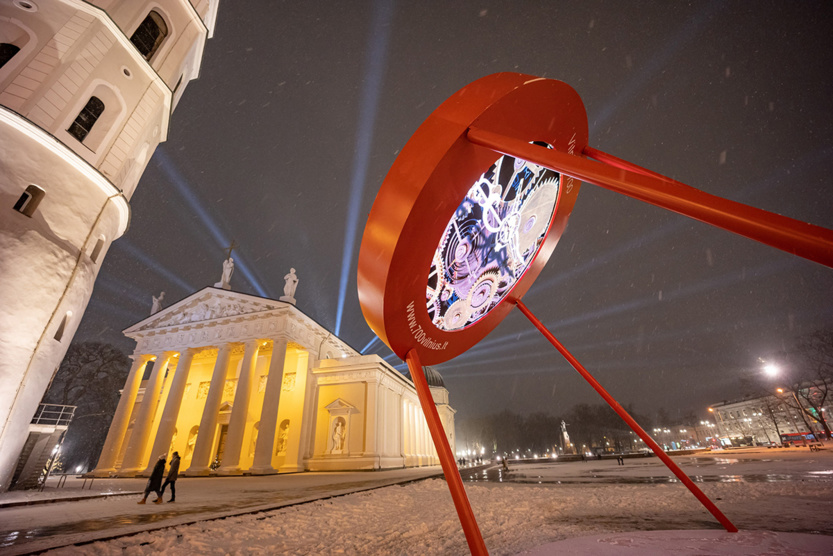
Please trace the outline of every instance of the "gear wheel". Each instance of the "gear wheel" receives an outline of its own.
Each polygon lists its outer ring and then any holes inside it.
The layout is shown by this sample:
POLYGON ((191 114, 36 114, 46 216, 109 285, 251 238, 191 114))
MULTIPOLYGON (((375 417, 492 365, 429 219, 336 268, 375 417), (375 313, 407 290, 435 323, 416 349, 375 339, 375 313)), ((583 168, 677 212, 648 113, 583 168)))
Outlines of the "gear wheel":
POLYGON ((535 190, 524 200, 517 232, 517 243, 519 255, 528 256, 530 250, 534 248, 538 240, 547 229, 557 200, 559 188, 559 176, 555 174, 545 178, 535 190))
POLYGON ((491 306, 497 292, 500 277, 497 270, 493 270, 484 273, 479 277, 470 291, 467 301, 473 312, 477 314, 478 318, 487 312, 491 306))
POLYGON ((445 325, 445 329, 450 330, 454 330, 462 328, 467 324, 471 311, 467 300, 460 299, 455 302, 448 308, 443 317, 445 325))

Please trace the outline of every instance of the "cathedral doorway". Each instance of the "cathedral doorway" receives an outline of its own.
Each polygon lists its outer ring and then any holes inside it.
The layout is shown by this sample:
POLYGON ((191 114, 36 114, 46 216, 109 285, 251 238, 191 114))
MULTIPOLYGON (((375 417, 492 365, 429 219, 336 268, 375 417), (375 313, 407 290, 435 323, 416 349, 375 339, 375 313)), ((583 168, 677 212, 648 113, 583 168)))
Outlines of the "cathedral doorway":
POLYGON ((224 453, 228 430, 228 424, 224 425, 221 425, 219 439, 217 447, 217 451, 215 457, 215 462, 222 464, 224 453))

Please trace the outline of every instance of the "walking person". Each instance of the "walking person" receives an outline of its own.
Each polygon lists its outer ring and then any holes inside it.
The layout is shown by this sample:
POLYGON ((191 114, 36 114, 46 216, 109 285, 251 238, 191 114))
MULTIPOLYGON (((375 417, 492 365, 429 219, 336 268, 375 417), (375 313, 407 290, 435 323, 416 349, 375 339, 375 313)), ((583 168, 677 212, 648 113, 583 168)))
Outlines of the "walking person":
POLYGON ((137 504, 145 504, 148 496, 151 491, 156 492, 157 496, 153 503, 161 504, 162 500, 160 488, 164 474, 166 461, 166 454, 162 454, 156 463, 149 478, 145 489, 143 498, 137 504))
POLYGON ((168 502, 175 502, 175 483, 178 477, 178 473, 180 464, 180 457, 178 452, 173 452, 170 467, 165 481, 161 488, 160 497, 163 497, 166 486, 170 484, 171 490, 171 497, 168 502))

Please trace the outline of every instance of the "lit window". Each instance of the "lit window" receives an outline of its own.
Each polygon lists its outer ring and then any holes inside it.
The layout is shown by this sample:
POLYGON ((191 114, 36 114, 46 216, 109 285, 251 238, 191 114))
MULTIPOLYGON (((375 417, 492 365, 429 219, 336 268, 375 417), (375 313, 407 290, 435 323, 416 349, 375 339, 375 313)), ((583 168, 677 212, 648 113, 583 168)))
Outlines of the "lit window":
POLYGON ((83 142, 96 122, 103 112, 105 108, 104 104, 97 96, 92 96, 71 125, 67 131, 79 141, 83 142))
POLYGON ((136 47, 146 60, 150 60, 158 49, 161 44, 168 33, 168 29, 161 15, 153 9, 136 30, 130 40, 136 47))
POLYGON ((0 67, 4 66, 10 60, 19 52, 20 48, 14 44, 6 43, 0 43, 0 67))
POLYGON ((45 195, 44 190, 37 186, 33 185, 29 185, 19 198, 13 208, 17 211, 26 216, 31 217, 35 211, 45 195))

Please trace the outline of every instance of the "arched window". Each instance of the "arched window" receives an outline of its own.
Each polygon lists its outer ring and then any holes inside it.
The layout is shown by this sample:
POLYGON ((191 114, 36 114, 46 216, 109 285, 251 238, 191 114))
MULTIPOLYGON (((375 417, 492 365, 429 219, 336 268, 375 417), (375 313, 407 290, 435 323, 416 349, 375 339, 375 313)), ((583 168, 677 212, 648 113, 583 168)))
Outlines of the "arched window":
POLYGON ((152 10, 135 31, 130 40, 136 47, 145 59, 149 61, 159 48, 168 33, 167 25, 161 15, 157 11, 152 10))
POLYGON ((80 142, 83 142, 86 137, 89 133, 93 126, 104 111, 105 107, 104 103, 96 96, 92 96, 71 125, 67 131, 80 142))
POLYGON ((10 60, 20 51, 19 47, 13 44, 7 43, 0 43, 0 67, 4 66, 10 60))
POLYGON ((17 211, 28 217, 32 217, 35 211, 45 195, 44 190, 35 185, 29 185, 12 208, 17 211))

